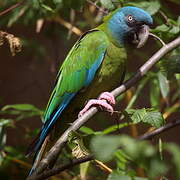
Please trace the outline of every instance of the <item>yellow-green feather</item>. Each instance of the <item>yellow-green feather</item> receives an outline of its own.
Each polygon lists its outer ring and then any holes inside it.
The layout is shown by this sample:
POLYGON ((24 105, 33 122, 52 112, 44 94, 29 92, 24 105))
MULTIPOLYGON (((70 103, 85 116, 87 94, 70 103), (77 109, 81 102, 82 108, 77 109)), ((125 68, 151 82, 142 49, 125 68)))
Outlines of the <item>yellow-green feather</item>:
POLYGON ((51 114, 54 112, 61 103, 63 99, 62 96, 66 93, 72 93, 77 92, 83 88, 84 86, 85 81, 86 77, 86 71, 91 68, 93 64, 99 57, 103 52, 104 54, 109 43, 108 39, 106 35, 103 31, 96 30, 92 30, 83 35, 72 48, 61 67, 58 74, 56 83, 53 92, 51 96, 47 107, 44 116, 44 121, 45 121, 50 118, 51 114))

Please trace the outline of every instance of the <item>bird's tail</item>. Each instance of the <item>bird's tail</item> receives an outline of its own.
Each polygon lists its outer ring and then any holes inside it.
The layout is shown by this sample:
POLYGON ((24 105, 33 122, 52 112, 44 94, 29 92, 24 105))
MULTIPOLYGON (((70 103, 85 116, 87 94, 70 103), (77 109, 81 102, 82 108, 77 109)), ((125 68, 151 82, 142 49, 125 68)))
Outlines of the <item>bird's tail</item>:
MULTIPOLYGON (((44 155, 46 147, 47 147, 47 144, 49 140, 49 135, 47 136, 46 137, 39 151, 36 152, 34 157, 33 164, 33 165, 30 171, 28 176, 31 176, 34 171, 39 164, 40 161, 44 155)), ((34 151, 31 150, 34 150, 34 146, 35 148, 37 143, 36 141, 38 141, 38 138, 36 138, 32 143, 30 146, 29 152, 30 154, 34 151)))
POLYGON ((37 136, 31 143, 28 147, 26 152, 25 155, 27 157, 31 156, 32 153, 36 152, 36 149, 38 149, 37 145, 39 144, 39 139, 41 132, 42 131, 40 131, 37 136))

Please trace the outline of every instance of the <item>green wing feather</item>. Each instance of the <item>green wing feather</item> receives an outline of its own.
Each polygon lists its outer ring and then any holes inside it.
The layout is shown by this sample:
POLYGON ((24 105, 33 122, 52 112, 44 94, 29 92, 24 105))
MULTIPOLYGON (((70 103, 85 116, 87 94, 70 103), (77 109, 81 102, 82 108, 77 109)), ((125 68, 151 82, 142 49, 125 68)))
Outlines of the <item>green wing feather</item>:
POLYGON ((51 115, 57 108, 61 103, 62 102, 64 97, 62 96, 66 93, 75 93, 82 89, 85 85, 85 83, 87 76, 87 70, 91 68, 95 62, 104 52, 105 55, 106 49, 107 47, 109 42, 107 37, 103 31, 95 30, 91 30, 93 31, 89 31, 82 36, 76 43, 72 48, 61 67, 58 73, 56 83, 47 106, 44 116, 44 122, 48 119, 49 119, 51 115))

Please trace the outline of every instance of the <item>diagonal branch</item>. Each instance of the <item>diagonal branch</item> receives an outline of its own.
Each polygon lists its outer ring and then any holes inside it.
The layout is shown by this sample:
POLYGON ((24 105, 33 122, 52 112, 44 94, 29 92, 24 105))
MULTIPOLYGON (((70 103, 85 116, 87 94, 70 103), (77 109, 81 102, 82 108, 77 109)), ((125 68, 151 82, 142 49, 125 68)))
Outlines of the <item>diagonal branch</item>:
MULTIPOLYGON (((53 169, 45 171, 43 173, 38 175, 33 178, 33 176, 29 177, 29 179, 27 180, 43 180, 54 175, 58 174, 63 171, 67 169, 71 168, 76 165, 89 161, 93 160, 93 156, 92 155, 88 155, 81 158, 71 160, 69 163, 62 165, 55 166, 53 169)), ((176 120, 176 121, 171 122, 149 133, 143 135, 139 137, 138 136, 138 140, 141 140, 150 139, 157 135, 158 135, 172 128, 176 127, 180 125, 180 120, 176 120)), ((95 161, 97 161, 96 159, 95 161)))
POLYGON ((66 21, 59 16, 57 16, 53 18, 53 21, 57 22, 58 23, 59 23, 65 27, 70 30, 77 35, 80 36, 84 33, 83 32, 75 26, 74 26, 70 23, 66 21))
POLYGON ((105 10, 97 5, 96 4, 96 3, 89 0, 86 0, 88 3, 94 6, 101 12, 106 15, 109 13, 107 12, 109 11, 105 10))
MULTIPOLYGON (((44 159, 42 159, 39 165, 34 173, 33 172, 32 178, 34 178, 35 180, 36 175, 40 173, 46 169, 50 163, 51 162, 53 162, 58 156, 68 139, 68 134, 73 131, 75 131, 78 129, 89 120, 92 116, 98 112, 98 109, 95 107, 93 107, 87 111, 83 116, 79 118, 71 124, 71 125, 63 134, 57 141, 47 154, 44 159)), ((137 83, 152 67, 155 64, 166 54, 180 45, 180 37, 176 38, 176 39, 164 46, 158 51, 142 66, 140 68, 135 75, 123 84, 117 88, 112 91, 111 93, 116 97, 123 93, 128 89, 137 83)))
POLYGON ((20 6, 24 3, 25 3, 25 0, 24 0, 22 1, 21 1, 4 10, 5 11, 0 12, 0 16, 4 15, 8 13, 14 9, 20 6))
POLYGON ((173 121, 169 123, 168 123, 165 125, 149 133, 147 133, 143 135, 138 137, 139 140, 151 139, 152 138, 155 136, 160 134, 172 128, 180 125, 180 120, 175 120, 177 121, 173 121))
POLYGON ((28 180, 43 180, 47 178, 57 174, 67 169, 71 168, 76 165, 89 161, 93 160, 93 156, 92 155, 88 155, 77 159, 74 159, 67 163, 67 164, 55 166, 53 169, 45 171, 41 174, 36 176, 36 177, 31 176, 31 177, 28 178, 28 180))

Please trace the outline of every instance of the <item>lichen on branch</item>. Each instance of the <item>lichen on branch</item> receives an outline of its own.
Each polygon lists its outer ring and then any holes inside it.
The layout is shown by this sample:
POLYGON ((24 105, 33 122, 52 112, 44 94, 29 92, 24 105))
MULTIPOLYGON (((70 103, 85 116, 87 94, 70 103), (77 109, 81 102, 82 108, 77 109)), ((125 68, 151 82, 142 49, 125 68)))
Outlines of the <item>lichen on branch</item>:
POLYGON ((12 56, 13 56, 17 55, 15 54, 21 51, 22 49, 22 44, 19 38, 14 36, 15 35, 2 31, 0 31, 0 46, 2 46, 5 42, 6 40, 9 45, 12 56))

